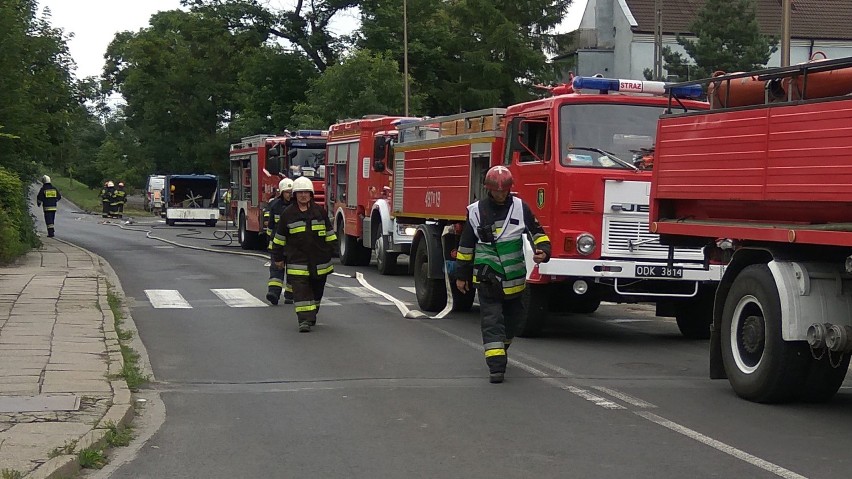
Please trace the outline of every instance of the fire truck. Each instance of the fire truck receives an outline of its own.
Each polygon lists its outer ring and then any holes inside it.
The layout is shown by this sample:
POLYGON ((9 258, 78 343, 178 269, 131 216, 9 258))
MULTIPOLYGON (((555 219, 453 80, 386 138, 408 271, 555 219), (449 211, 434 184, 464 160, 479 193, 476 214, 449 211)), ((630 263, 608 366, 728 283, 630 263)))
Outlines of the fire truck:
POLYGON ((756 402, 821 401, 833 397, 846 376, 852 350, 852 134, 852 57, 725 76, 676 86, 690 88, 707 83, 712 110, 699 112, 672 111, 659 120, 655 155, 651 230, 661 235, 661 241, 674 246, 704 246, 707 262, 720 261, 728 264, 713 303, 713 331, 710 344, 710 376, 715 379, 727 378, 737 395, 756 402))
POLYGON ((375 249, 378 269, 381 274, 390 274, 396 269, 398 254, 409 254, 414 225, 399 223, 391 216, 391 192, 393 177, 392 152, 393 144, 397 137, 396 125, 419 119, 388 116, 374 116, 361 119, 346 121, 330 126, 326 158, 328 210, 339 239, 339 256, 344 265, 368 266, 375 249))
MULTIPOLYGON (((712 302, 714 285, 721 277, 721 266, 704 267, 701 248, 669 248, 660 244, 656 235, 647 232, 651 173, 633 166, 631 153, 653 146, 657 120, 667 105, 664 83, 577 77, 569 84, 554 88, 550 97, 501 109, 489 109, 399 125, 399 140, 395 147, 393 214, 399 223, 418 223, 411 247, 416 296, 421 309, 429 311, 443 310, 450 298, 452 310, 468 310, 474 301, 473 292, 462 294, 453 285, 454 259, 468 204, 484 197, 483 178, 490 166, 506 165, 515 179, 513 191, 530 205, 551 240, 553 252, 549 262, 534 266, 530 244, 525 246, 528 275, 524 298, 528 310, 519 327, 521 336, 538 335, 550 311, 593 313, 603 301, 656 303, 658 316, 675 316, 683 336, 709 337, 710 316, 696 306, 712 302)), ((700 88, 677 90, 679 105, 688 110, 706 110, 707 103, 687 99, 702 93, 700 88)))
POLYGON ((256 249, 265 247, 267 239, 263 227, 262 210, 274 196, 279 182, 284 177, 295 178, 301 176, 309 177, 314 185, 316 203, 325 206, 325 150, 328 132, 320 130, 300 130, 293 133, 286 133, 280 136, 261 134, 243 138, 239 143, 232 144, 230 148, 230 165, 231 201, 229 214, 238 230, 238 240, 243 249, 256 249))

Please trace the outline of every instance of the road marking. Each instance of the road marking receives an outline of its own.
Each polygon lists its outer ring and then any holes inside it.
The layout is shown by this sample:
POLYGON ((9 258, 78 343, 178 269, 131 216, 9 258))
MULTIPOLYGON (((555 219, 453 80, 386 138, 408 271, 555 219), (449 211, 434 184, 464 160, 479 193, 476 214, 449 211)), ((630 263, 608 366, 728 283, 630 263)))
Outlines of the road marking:
POLYGON ((159 309, 190 309, 192 307, 182 296, 177 290, 145 290, 145 293, 153 307, 159 309))
POLYGON ((617 324, 627 323, 646 322, 653 322, 657 320, 647 319, 612 319, 610 320, 606 320, 605 322, 617 324))
POLYGON ((647 411, 635 411, 634 413, 648 420, 720 451, 785 479, 807 479, 806 477, 767 461, 754 456, 734 447, 718 441, 686 427, 647 411))
POLYGON ((174 246, 164 245, 162 246, 154 246, 155 249, 172 249, 176 248, 174 246))
POLYGON ((636 407, 645 409, 656 408, 656 406, 645 401, 613 389, 601 386, 591 386, 595 389, 636 407))
POLYGON ((412 294, 416 294, 416 290, 415 287, 401 286, 399 288, 412 294))
POLYGON ((388 299, 363 286, 340 286, 338 288, 358 298, 365 299, 369 299, 371 303, 382 306, 392 306, 396 304, 389 301, 378 301, 375 299, 383 298, 388 299))
POLYGON ((253 307, 267 307, 267 304, 259 299, 253 296, 244 289, 235 288, 233 289, 210 289, 215 294, 230 307, 240 308, 253 307))

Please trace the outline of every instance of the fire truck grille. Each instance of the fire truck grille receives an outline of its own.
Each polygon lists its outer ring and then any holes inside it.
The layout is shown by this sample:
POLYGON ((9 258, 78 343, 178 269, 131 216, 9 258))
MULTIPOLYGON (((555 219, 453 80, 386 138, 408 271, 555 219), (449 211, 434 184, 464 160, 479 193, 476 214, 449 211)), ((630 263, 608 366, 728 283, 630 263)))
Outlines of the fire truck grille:
MULTIPOLYGON (((640 221, 606 218, 604 228, 606 240, 603 246, 603 256, 628 257, 650 259, 664 259, 668 257, 668 246, 660 244, 658 235, 648 232, 649 225, 647 221, 640 221)), ((700 260, 704 257, 701 248, 676 248, 675 257, 681 259, 700 260)))

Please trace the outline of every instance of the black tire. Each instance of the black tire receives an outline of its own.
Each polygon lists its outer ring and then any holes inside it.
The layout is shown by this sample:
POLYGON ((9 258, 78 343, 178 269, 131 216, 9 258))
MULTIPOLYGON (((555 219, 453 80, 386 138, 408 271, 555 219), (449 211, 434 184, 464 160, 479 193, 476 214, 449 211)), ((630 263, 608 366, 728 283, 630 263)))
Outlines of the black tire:
POLYGON ((358 265, 359 261, 358 255, 360 246, 354 236, 346 235, 343 221, 339 220, 337 223, 337 233, 339 248, 339 256, 342 264, 348 266, 354 266, 358 265))
POLYGON ((440 279, 428 279, 429 263, 427 244, 428 238, 423 238, 418 244, 413 260, 415 291, 419 306, 422 310, 432 312, 440 311, 446 306, 447 298, 447 293, 444 281, 440 279))
POLYGON ((711 328, 713 320, 713 310, 715 295, 715 289, 711 288, 699 288, 698 295, 676 305, 675 317, 679 330, 684 338, 698 340, 705 340, 710 338, 711 328))
POLYGON ((832 398, 840 388, 846 376, 850 361, 850 354, 846 353, 842 358, 838 359, 836 354, 827 352, 818 360, 811 358, 805 378, 805 382, 798 395, 799 400, 813 403, 824 402, 832 398))
POLYGON ((764 403, 784 402, 793 399, 803 386, 808 365, 809 352, 803 342, 787 342, 782 339, 780 298, 771 273, 767 265, 752 265, 745 268, 735 279, 725 301, 721 327, 722 359, 729 381, 737 395, 748 400, 764 403))
POLYGON ((388 241, 387 237, 381 235, 381 231, 378 231, 378 236, 375 243, 375 247, 377 268, 380 274, 385 275, 390 275, 395 273, 397 266, 398 253, 391 253, 387 251, 387 245, 388 241))
POLYGON ((569 312, 583 314, 591 314, 597 311, 601 303, 601 297, 593 291, 590 291, 582 295, 577 295, 571 291, 574 296, 569 312))
POLYGON ((166 219, 166 224, 169 226, 174 226, 175 224, 175 220, 173 219, 166 219))
POLYGON ((550 286, 550 299, 548 303, 548 308, 549 312, 558 313, 569 313, 590 314, 595 312, 599 307, 601 303, 601 299, 599 291, 592 285, 590 285, 590 290, 583 295, 579 295, 572 290, 573 283, 569 281, 558 283, 552 283, 550 286))
POLYGON ((258 241, 258 234, 247 230, 245 214, 241 212, 239 222, 238 239, 242 249, 249 250, 257 249, 258 241))
POLYGON ((527 283, 522 295, 522 299, 524 306, 524 311, 516 326, 516 334, 521 337, 536 337, 540 335, 548 319, 549 285, 545 284, 533 284, 527 283))
POLYGON ((217 224, 217 220, 207 220, 206 222, 206 226, 211 227, 215 227, 217 224))

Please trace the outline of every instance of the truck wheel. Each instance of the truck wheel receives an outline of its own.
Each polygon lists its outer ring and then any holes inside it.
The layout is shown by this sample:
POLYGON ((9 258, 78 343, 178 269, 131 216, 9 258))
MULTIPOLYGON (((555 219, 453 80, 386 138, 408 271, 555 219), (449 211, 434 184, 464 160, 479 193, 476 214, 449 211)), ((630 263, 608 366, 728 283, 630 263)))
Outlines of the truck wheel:
POLYGON ((771 273, 767 265, 752 265, 747 267, 735 278, 724 305, 721 330, 722 358, 729 381, 737 395, 748 400, 765 403, 789 401, 800 390, 804 382, 809 352, 802 342, 787 342, 782 339, 780 298, 771 273))
POLYGON ((357 238, 345 234, 344 229, 343 221, 338 221, 337 225, 338 229, 337 233, 339 246, 339 256, 342 264, 348 266, 354 266, 358 265, 358 251, 361 245, 358 245, 357 238))
POLYGON ((805 383, 799 392, 798 399, 807 402, 825 402, 834 396, 841 386, 846 376, 849 367, 850 359, 850 354, 846 353, 842 358, 838 359, 832 354, 826 351, 822 357, 818 360, 811 357, 805 379, 805 383))
POLYGON ((675 316, 678 327, 683 337, 688 339, 705 340, 710 338, 710 330, 713 319, 713 310, 715 293, 715 289, 700 287, 697 296, 688 300, 677 304, 675 312, 675 316))
POLYGON ((215 227, 217 224, 217 220, 207 220, 205 224, 209 227, 215 227))
POLYGON ((169 226, 174 226, 175 224, 175 220, 171 219, 166 219, 166 224, 169 226))
POLYGON ((389 275, 395 272, 397 265, 398 253, 389 253, 387 250, 387 246, 388 238, 383 235, 379 235, 376 240, 375 247, 377 267, 380 274, 385 275, 389 275))
POLYGON ((257 233, 247 231, 245 214, 241 212, 239 222, 238 239, 242 249, 247 250, 256 249, 257 245, 258 237, 257 233))
POLYGON ((452 311, 457 312, 467 312, 471 309, 475 299, 476 291, 473 286, 466 294, 459 291, 455 284, 455 279, 450 279, 450 286, 453 300, 452 311))
POLYGON ((527 283, 522 295, 522 300, 524 304, 524 311, 516 326, 516 334, 521 337, 534 337, 539 336, 547 321, 549 297, 549 285, 545 284, 533 284, 527 283))
POLYGON ((425 311, 434 312, 440 311, 446 306, 447 298, 447 294, 444 281, 437 279, 428 279, 429 261, 426 242, 429 238, 423 238, 418 244, 414 257, 414 278, 416 295, 419 307, 425 311))

